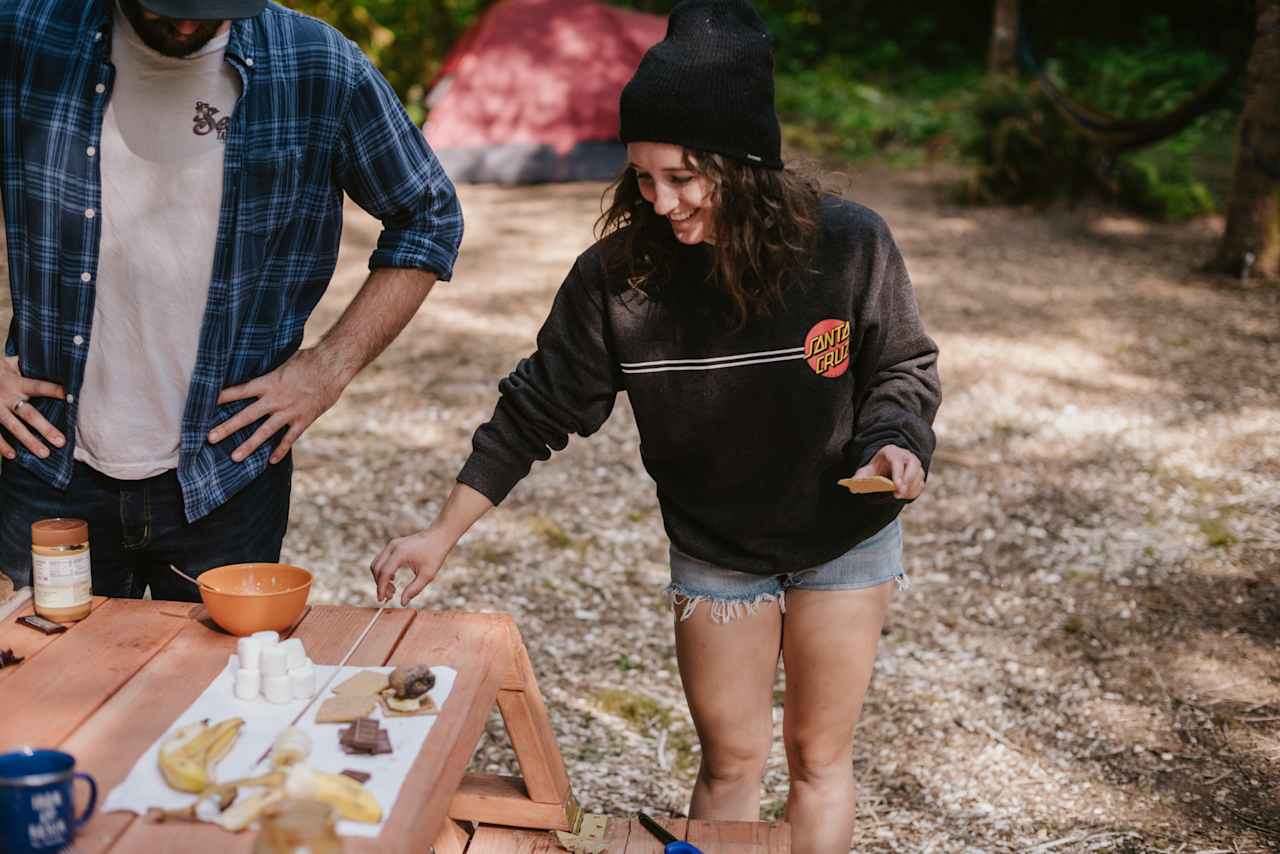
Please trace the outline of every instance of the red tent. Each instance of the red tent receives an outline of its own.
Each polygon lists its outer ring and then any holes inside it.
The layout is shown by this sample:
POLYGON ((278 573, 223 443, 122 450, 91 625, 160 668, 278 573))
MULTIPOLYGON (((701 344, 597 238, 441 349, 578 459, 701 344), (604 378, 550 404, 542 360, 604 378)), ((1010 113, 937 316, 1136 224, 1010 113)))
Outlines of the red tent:
POLYGON ((604 5, 594 0, 501 0, 485 12, 448 55, 428 97, 427 139, 454 181, 525 183, 613 178, 625 163, 625 152, 618 140, 618 97, 647 49, 665 36, 665 18, 604 5))

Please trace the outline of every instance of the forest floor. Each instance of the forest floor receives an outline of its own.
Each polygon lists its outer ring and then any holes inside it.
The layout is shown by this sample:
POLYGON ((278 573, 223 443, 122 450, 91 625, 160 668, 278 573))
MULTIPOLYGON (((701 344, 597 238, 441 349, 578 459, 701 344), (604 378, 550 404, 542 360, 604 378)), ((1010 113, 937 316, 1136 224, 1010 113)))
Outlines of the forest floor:
MULTIPOLYGON (((944 399, 937 423, 938 449, 926 494, 903 514, 910 591, 896 594, 854 751, 860 795, 855 851, 1254 852, 1280 850, 1280 292, 1196 273, 1222 224, 1156 225, 1092 206, 1055 210, 957 207, 946 200, 949 171, 852 168, 847 194, 886 217, 907 260, 927 326, 940 344, 944 399)), ((639 461, 635 424, 624 396, 605 428, 541 465, 461 543, 419 607, 510 611, 523 631, 579 801, 590 812, 684 814, 699 758, 675 665, 663 533, 653 487, 639 461)), ((368 563, 388 538, 420 529, 432 518, 468 452, 471 432, 491 414, 499 380, 529 351, 559 282, 590 237, 602 184, 520 188, 461 187, 468 234, 453 282, 439 286, 410 326, 299 443, 286 558, 319 573, 313 601, 371 603, 368 563)), ((362 281, 377 224, 350 208, 338 274, 308 327, 311 340, 331 323, 362 281)), ((778 738, 764 780, 763 816, 780 817, 787 785, 780 690, 775 693, 778 738)), ((476 770, 516 772, 497 717, 472 764, 476 770)))

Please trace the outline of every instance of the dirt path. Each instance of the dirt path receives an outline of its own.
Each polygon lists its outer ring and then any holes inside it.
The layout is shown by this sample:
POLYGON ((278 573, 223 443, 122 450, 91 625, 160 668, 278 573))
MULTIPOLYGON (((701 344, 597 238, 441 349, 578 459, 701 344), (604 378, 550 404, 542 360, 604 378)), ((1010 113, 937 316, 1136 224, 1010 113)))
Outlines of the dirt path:
MULTIPOLYGON (((861 817, 854 846, 864 851, 1265 851, 1280 847, 1280 309, 1280 289, 1241 290, 1186 272, 1210 250, 1211 226, 1158 227, 1104 213, 955 208, 939 200, 938 174, 854 172, 851 195, 883 213, 903 247, 929 327, 941 344, 945 398, 938 424, 940 450, 925 497, 904 514, 912 589, 897 598, 856 745, 861 817)), ((666 547, 651 483, 639 465, 634 425, 624 399, 605 429, 543 465, 457 549, 424 607, 511 610, 523 629, 581 802, 591 812, 683 811, 697 762, 696 744, 675 672, 669 615, 662 596, 666 547)), ((322 573, 316 599, 367 602, 370 590, 364 567, 387 538, 425 525, 468 451, 471 430, 491 412, 498 380, 528 351, 559 280, 588 239, 600 185, 513 189, 463 188, 468 233, 455 282, 439 288, 409 329, 300 443, 287 557, 322 573)), ((325 329, 357 286, 377 231, 353 211, 339 274, 309 328, 325 329)), ((785 795, 785 760, 778 742, 767 771, 764 813, 776 817, 785 795)), ((515 770, 495 724, 474 763, 477 770, 515 770)))

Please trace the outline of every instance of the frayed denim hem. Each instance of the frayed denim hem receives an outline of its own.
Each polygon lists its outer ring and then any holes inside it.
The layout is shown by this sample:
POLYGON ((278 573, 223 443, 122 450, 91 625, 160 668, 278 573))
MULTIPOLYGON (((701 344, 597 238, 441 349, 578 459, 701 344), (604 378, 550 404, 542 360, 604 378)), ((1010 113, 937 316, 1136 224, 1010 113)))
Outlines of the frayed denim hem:
POLYGON ((787 576, 784 582, 784 590, 795 589, 817 591, 827 590, 834 591, 866 589, 876 587, 894 580, 898 592, 906 592, 912 589, 911 581, 905 570, 897 572, 893 575, 871 581, 814 587, 805 584, 805 577, 817 570, 804 570, 787 576))
POLYGON ((725 599, 689 590, 672 582, 664 591, 669 596, 673 608, 680 608, 680 621, 688 620, 693 614, 700 603, 707 602, 710 609, 710 617, 713 622, 727 624, 735 619, 756 614, 762 605, 776 601, 781 612, 785 614, 785 593, 781 591, 774 593, 761 593, 751 597, 725 599))

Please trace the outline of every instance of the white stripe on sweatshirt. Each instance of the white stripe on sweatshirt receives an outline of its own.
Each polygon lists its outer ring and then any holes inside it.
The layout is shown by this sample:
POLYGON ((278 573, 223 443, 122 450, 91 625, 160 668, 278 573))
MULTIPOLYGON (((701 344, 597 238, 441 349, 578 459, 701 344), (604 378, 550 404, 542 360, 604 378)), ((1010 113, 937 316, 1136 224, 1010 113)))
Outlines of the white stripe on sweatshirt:
POLYGON ((645 373, 684 370, 709 370, 805 358, 803 346, 782 349, 707 358, 662 360, 646 362, 620 363, 623 373, 645 373))

